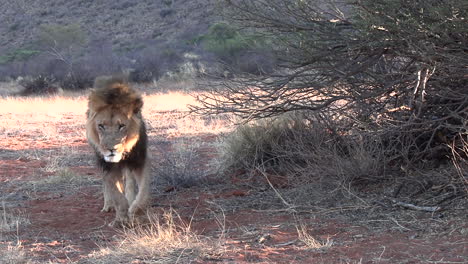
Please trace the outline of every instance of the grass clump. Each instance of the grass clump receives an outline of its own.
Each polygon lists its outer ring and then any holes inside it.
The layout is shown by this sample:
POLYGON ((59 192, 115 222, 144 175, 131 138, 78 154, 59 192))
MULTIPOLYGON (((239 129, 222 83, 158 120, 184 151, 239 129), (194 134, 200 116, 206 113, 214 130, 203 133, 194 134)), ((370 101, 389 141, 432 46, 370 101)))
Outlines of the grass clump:
POLYGON ((198 257, 203 249, 208 247, 191 230, 190 222, 188 223, 182 220, 178 214, 172 210, 168 210, 159 215, 154 214, 148 215, 149 223, 146 225, 137 226, 133 228, 124 230, 122 236, 122 240, 115 245, 107 247, 103 247, 99 252, 94 252, 88 260, 82 263, 131 263, 131 261, 137 259, 147 263, 188 263, 198 257))
POLYGON ((22 247, 21 243, 14 244, 10 243, 2 244, 4 243, 0 242, 0 263, 5 264, 31 264, 36 263, 27 257, 25 252, 22 247))
POLYGON ((226 138, 221 149, 221 166, 223 171, 239 171, 250 172, 260 169, 274 174, 285 175, 290 181, 299 183, 298 179, 307 180, 325 178, 348 182, 365 179, 370 180, 378 178, 385 167, 381 146, 370 139, 348 135, 335 131, 327 124, 315 118, 305 116, 298 113, 294 113, 275 118, 242 125, 226 138))

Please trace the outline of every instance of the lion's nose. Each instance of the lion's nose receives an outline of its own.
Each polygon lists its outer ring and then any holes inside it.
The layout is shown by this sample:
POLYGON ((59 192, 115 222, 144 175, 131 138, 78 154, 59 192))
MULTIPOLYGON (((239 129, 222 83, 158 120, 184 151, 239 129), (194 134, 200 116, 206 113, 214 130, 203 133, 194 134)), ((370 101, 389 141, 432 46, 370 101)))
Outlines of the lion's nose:
POLYGON ((112 147, 108 149, 111 153, 118 151, 117 150, 117 148, 116 147, 112 147))

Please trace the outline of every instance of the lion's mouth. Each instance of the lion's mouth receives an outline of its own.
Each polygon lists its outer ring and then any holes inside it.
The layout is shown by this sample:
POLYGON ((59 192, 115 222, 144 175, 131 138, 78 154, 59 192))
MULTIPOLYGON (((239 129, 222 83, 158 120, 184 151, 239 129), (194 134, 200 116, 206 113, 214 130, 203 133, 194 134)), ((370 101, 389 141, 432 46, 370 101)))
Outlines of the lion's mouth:
POLYGON ((120 153, 116 153, 114 152, 104 156, 104 160, 107 162, 112 163, 118 163, 122 158, 122 154, 120 153))

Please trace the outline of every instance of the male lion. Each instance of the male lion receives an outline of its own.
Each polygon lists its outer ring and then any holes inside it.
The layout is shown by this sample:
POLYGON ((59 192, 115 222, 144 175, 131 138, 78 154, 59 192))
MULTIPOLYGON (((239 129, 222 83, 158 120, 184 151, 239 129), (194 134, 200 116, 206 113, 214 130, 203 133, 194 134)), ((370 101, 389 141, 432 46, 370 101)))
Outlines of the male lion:
POLYGON ((150 179, 149 171, 150 165, 148 158, 146 127, 141 112, 143 104, 141 96, 127 84, 123 77, 100 77, 95 80, 94 89, 89 96, 86 127, 86 132, 88 141, 95 151, 99 166, 103 169, 104 203, 102 211, 108 212, 114 208, 117 216, 110 226, 121 226, 127 224, 135 215, 136 211, 144 211, 147 206, 149 197, 150 179))

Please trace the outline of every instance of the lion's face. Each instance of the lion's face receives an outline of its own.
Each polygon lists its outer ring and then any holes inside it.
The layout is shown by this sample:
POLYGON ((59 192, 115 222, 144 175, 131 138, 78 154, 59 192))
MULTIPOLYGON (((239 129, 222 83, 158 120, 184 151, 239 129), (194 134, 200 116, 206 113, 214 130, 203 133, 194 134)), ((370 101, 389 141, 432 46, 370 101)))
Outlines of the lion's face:
POLYGON ((117 163, 124 159, 126 153, 130 153, 132 149, 139 140, 139 135, 142 124, 141 110, 143 105, 142 97, 124 82, 112 78, 110 79, 97 79, 95 85, 96 89, 92 91, 89 97, 87 115, 86 130, 88 141, 103 158, 106 162, 117 163))
POLYGON ((109 108, 101 111, 94 116, 93 129, 96 133, 98 138, 98 145, 96 146, 101 153, 106 162, 116 163, 121 160, 125 152, 130 152, 132 148, 138 140, 138 124, 138 120, 121 112, 113 110, 109 108))

